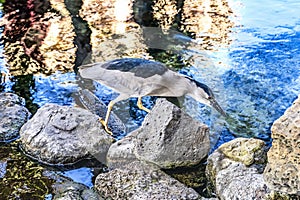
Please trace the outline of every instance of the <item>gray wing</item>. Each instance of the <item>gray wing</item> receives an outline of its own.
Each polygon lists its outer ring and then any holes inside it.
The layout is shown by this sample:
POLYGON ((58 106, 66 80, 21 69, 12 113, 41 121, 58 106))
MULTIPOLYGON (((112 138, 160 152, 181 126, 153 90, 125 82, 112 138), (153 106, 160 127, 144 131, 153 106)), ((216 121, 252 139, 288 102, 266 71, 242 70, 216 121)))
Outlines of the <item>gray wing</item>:
MULTIPOLYGON (((120 75, 120 72, 128 72, 134 74, 135 77, 147 78, 156 75, 162 75, 169 70, 165 65, 159 62, 152 61, 144 59, 134 58, 123 58, 121 59, 117 59, 113 60, 103 63, 96 63, 83 66, 80 67, 79 72, 84 72, 80 74, 85 78, 89 78, 94 80, 101 79, 101 77, 97 77, 96 73, 106 70, 109 71, 115 71, 119 73, 120 75), (87 70, 83 70, 88 68, 94 68, 94 72, 95 74, 82 74, 87 70), (102 68, 101 70, 99 69, 102 68)), ((101 76, 101 73, 97 75, 101 76)))
POLYGON ((80 75, 84 78, 91 79, 99 82, 116 91, 120 93, 126 94, 129 96, 138 96, 143 94, 147 94, 151 88, 146 87, 146 85, 154 83, 160 83, 159 79, 169 70, 166 66, 161 63, 144 59, 130 58, 125 58, 123 59, 118 59, 110 61, 103 63, 97 63, 81 66, 79 70, 80 75))

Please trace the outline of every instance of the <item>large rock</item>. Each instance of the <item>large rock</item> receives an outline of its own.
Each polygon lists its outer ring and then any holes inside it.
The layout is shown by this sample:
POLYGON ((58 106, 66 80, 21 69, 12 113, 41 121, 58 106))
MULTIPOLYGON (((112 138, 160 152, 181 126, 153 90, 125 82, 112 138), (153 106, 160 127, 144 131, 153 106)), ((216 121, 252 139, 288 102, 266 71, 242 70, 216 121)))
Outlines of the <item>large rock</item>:
POLYGON ((172 178, 163 172, 156 166, 136 161, 117 169, 111 171, 107 173, 99 174, 96 179, 95 184, 95 188, 101 195, 107 199, 109 198, 114 199, 128 199, 132 200, 149 199, 178 199, 182 200, 187 199, 191 200, 200 198, 199 194, 192 189, 187 187, 178 181, 172 178))
POLYGON ((209 128, 205 125, 194 119, 173 104, 164 99, 158 99, 152 110, 146 117, 141 128, 140 128, 135 141, 135 155, 141 160, 145 160, 156 164, 162 168, 171 168, 185 166, 192 166, 197 164, 208 155, 210 149, 209 132, 209 128))
POLYGON ((104 131, 101 124, 98 120, 98 116, 93 114, 86 110, 81 108, 66 106, 61 106, 53 104, 47 104, 39 109, 35 115, 22 127, 20 132, 22 145, 21 146, 25 152, 25 153, 41 162, 49 164, 71 164, 87 157, 93 156, 101 162, 104 163, 108 149, 114 140, 113 138, 104 131))
POLYGON ((1 93, 0 96, 0 142, 7 142, 11 140, 16 139, 19 135, 19 131, 22 126, 29 118, 31 114, 30 113, 25 107, 25 100, 22 98, 14 94, 10 93, 1 93))
POLYGON ((290 108, 288 108, 282 117, 275 121, 271 129, 273 141, 272 146, 268 153, 268 163, 265 169, 264 173, 264 177, 269 187, 276 191, 285 193, 289 194, 293 194, 300 195, 300 94, 297 99, 290 108))
POLYGON ((163 99, 159 99, 151 111, 146 117, 141 127, 137 130, 131 133, 111 146, 108 153, 107 160, 108 166, 112 168, 118 167, 136 160, 143 160, 153 163, 164 169, 179 167, 186 167, 193 166, 201 162, 201 160, 207 156, 210 149, 209 134, 209 130, 207 126, 192 118, 180 109, 175 106, 171 103, 163 99))
POLYGON ((237 138, 237 139, 231 141, 222 145, 214 152, 209 157, 206 171, 209 179, 215 187, 215 192, 220 200, 228 200, 237 199, 241 200, 258 199, 266 199, 270 192, 264 181, 262 173, 266 159, 266 151, 263 141, 256 139, 237 138))

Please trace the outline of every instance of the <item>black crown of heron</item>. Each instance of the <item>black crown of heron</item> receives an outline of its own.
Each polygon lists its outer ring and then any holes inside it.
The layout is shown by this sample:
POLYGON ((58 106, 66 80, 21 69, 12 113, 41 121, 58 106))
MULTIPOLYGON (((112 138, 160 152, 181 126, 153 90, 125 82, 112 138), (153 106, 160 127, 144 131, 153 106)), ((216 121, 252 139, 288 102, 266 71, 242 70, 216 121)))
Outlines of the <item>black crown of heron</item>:
POLYGON ((122 59, 117 59, 106 62, 89 64, 79 67, 79 72, 82 78, 90 79, 100 83, 110 88, 119 93, 119 96, 108 104, 108 108, 105 119, 100 120, 107 132, 112 134, 107 125, 110 113, 114 104, 119 101, 127 99, 131 97, 137 97, 138 99, 137 104, 140 109, 150 112, 150 110, 143 106, 141 99, 145 96, 172 97, 180 97, 186 95, 190 96, 200 103, 213 107, 222 115, 226 117, 226 114, 219 104, 218 104, 212 91, 208 86, 193 79, 171 70, 162 63, 145 59, 133 58, 124 58, 122 59))

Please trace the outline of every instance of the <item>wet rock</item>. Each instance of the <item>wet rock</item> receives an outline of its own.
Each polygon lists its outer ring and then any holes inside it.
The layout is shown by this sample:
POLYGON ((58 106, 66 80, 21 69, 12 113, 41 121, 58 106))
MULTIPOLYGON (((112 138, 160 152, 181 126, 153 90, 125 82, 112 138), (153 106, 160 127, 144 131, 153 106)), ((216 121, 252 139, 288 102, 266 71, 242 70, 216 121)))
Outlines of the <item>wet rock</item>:
POLYGON ((289 194, 295 194, 300 195, 300 129, 300 95, 291 107, 287 109, 283 116, 274 122, 272 128, 271 127, 273 141, 272 146, 268 153, 268 163, 265 169, 264 173, 264 177, 266 181, 268 186, 272 189, 279 192, 283 192, 289 194))
POLYGON ((21 141, 21 146, 25 152, 27 154, 31 157, 47 164, 71 164, 84 158, 92 156, 102 163, 105 163, 105 159, 109 146, 113 143, 113 138, 104 131, 101 124, 98 120, 98 116, 93 114, 86 110, 81 108, 66 106, 61 106, 53 104, 47 104, 39 109, 35 115, 20 129, 21 141))
POLYGON ((145 160, 156 164, 162 168, 171 168, 185 166, 192 166, 198 164, 201 160, 207 156, 210 149, 209 132, 209 128, 205 125, 194 119, 173 104, 163 99, 159 99, 153 109, 146 117, 141 128, 138 130, 139 132, 136 137, 134 154, 141 160, 145 160))
POLYGON ((266 199, 266 197, 270 192, 263 178, 263 173, 264 164, 266 161, 266 154, 265 147, 262 140, 255 139, 238 138, 222 145, 214 152, 209 157, 206 172, 209 179, 215 187, 215 192, 219 199, 223 200, 242 199, 248 200, 249 199, 266 199))
POLYGON ((249 166, 254 163, 265 163, 266 161, 266 156, 265 151, 266 153, 265 145, 264 141, 251 138, 250 139, 242 138, 238 138, 234 140, 234 141, 226 143, 220 146, 219 149, 226 157, 235 161, 240 162, 247 166, 249 166))
POLYGON ((31 114, 30 113, 24 105, 25 105, 25 100, 22 98, 14 94, 10 93, 1 93, 0 96, 0 142, 7 142, 11 140, 16 139, 19 135, 19 131, 22 126, 29 118, 31 114))
POLYGON ((64 182, 62 183, 58 183, 54 184, 53 189, 54 187, 54 194, 53 200, 79 200, 77 199, 84 200, 105 200, 99 196, 97 192, 92 189, 90 189, 84 185, 78 183, 70 182, 64 182))
POLYGON ((95 188, 104 198, 121 199, 182 199, 180 200, 189 199, 200 199, 199 195, 192 189, 187 187, 178 181, 170 177, 155 166, 136 161, 124 166, 123 168, 119 168, 111 171, 107 173, 99 174, 96 179, 95 184, 95 188))
POLYGON ((126 136, 112 145, 109 150, 107 156, 107 165, 111 168, 117 168, 136 160, 143 160, 157 164, 160 168, 169 168, 194 166, 199 163, 203 158, 207 156, 210 148, 209 141, 208 127, 193 119, 171 103, 163 99, 159 99, 151 112, 146 117, 142 126, 142 127, 126 136))
MULTIPOLYGON (((87 89, 86 89, 79 91, 79 99, 81 104, 87 109, 93 113, 99 116, 103 119, 105 119, 107 110, 107 106, 98 98, 91 92, 87 89)), ((116 116, 112 110, 108 121, 108 126, 114 134, 120 135, 124 135, 126 132, 126 128, 124 124, 121 120, 117 115, 116 116)))

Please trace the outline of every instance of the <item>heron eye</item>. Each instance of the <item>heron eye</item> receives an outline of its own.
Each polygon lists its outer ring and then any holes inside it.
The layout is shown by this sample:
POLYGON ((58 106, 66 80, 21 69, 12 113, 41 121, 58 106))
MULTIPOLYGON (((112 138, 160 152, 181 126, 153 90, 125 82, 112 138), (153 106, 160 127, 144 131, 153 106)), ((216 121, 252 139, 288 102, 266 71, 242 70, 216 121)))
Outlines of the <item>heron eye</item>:
POLYGON ((211 100, 213 98, 210 96, 208 96, 208 100, 211 100))

